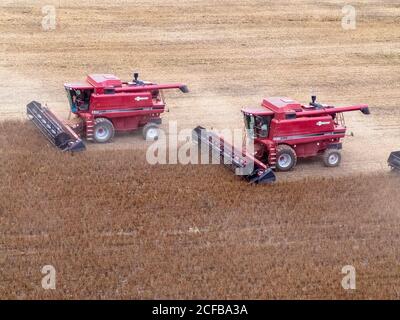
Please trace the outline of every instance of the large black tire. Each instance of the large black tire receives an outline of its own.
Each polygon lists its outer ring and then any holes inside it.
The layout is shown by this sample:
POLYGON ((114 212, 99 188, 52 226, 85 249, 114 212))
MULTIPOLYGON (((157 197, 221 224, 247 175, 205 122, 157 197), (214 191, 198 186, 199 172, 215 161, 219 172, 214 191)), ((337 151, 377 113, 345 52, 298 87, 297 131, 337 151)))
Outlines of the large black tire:
POLYGON ((142 130, 143 136, 146 141, 153 141, 158 140, 159 134, 159 128, 157 124, 153 123, 150 122, 145 125, 142 130))
POLYGON ((277 148, 276 169, 279 171, 283 171, 283 172, 292 170, 296 165, 297 163, 297 157, 296 153, 294 149, 288 145, 279 145, 277 148))
POLYGON ((105 118, 97 118, 96 120, 95 118, 94 134, 93 139, 98 143, 104 143, 108 142, 114 137, 115 131, 114 127, 111 121, 105 118))
POLYGON ((328 149, 324 152, 323 157, 323 161, 325 166, 330 167, 336 167, 340 165, 341 159, 341 154, 339 150, 335 149, 328 149))

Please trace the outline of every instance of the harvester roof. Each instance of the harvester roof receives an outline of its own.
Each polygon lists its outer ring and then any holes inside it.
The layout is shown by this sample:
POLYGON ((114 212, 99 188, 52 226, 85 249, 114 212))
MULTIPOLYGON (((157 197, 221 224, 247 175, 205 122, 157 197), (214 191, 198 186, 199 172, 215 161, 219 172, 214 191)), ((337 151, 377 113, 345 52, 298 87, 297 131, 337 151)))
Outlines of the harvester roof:
POLYGON ((319 116, 359 110, 364 114, 368 114, 370 113, 368 105, 362 104, 364 105, 347 106, 337 107, 323 104, 315 103, 316 96, 312 96, 313 102, 308 105, 303 105, 296 101, 285 97, 273 97, 265 98, 260 106, 256 108, 243 108, 242 112, 246 114, 252 114, 261 116, 272 115, 279 119, 291 119, 302 116, 319 116))
POLYGON ((75 89, 94 89, 92 88, 98 89, 118 87, 122 87, 122 81, 117 77, 111 74, 91 74, 87 76, 86 81, 82 81, 64 84, 65 87, 75 89))
POLYGON ((292 99, 285 97, 268 97, 270 98, 265 98, 262 103, 262 106, 271 110, 276 113, 283 113, 289 111, 302 111, 302 105, 298 102, 292 99))
POLYGON ((243 108, 242 111, 243 113, 248 114, 263 116, 273 115, 274 113, 274 112, 262 106, 257 106, 259 107, 251 107, 243 108))
POLYGON ((87 82, 96 88, 116 87, 120 87, 122 86, 122 82, 119 78, 114 75, 110 74, 92 74, 87 76, 87 82))
POLYGON ((245 108, 241 110, 245 113, 259 115, 266 115, 281 114, 289 112, 299 112, 303 111, 303 106, 298 102, 289 98, 285 97, 270 97, 263 99, 261 106, 257 107, 245 108))
POLYGON ((122 82, 119 78, 114 75, 110 74, 91 74, 87 76, 86 81, 82 82, 66 83, 65 82, 64 86, 69 89, 94 89, 95 94, 104 94, 107 89, 107 94, 118 93, 152 91, 166 89, 180 89, 182 92, 187 93, 188 89, 186 85, 179 83, 155 84, 151 82, 139 80, 137 78, 139 74, 135 73, 135 79, 131 82, 122 82))
POLYGON ((64 86, 65 88, 72 89, 80 89, 84 90, 89 89, 93 89, 93 86, 86 82, 73 82, 71 83, 65 83, 64 86))

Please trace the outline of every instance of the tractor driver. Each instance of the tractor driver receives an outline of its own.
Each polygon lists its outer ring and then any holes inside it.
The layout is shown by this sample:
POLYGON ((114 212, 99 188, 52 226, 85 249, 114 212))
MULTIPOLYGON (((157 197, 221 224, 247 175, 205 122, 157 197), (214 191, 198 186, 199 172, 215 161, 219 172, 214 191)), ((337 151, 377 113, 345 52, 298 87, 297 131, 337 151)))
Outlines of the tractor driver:
POLYGON ((72 111, 75 112, 79 110, 87 110, 88 106, 86 102, 85 101, 85 93, 81 90, 76 90, 72 96, 73 105, 75 110, 72 111))
POLYGON ((267 119, 264 117, 257 116, 256 119, 256 126, 259 130, 259 135, 262 139, 263 138, 267 137, 268 133, 268 128, 267 119))
POLYGON ((81 107, 83 103, 83 94, 81 90, 77 90, 76 93, 77 93, 76 96, 76 104, 79 109, 80 105, 81 107))
POLYGON ((77 103, 76 92, 74 90, 70 90, 71 94, 72 104, 71 106, 71 110, 73 113, 77 112, 77 103))

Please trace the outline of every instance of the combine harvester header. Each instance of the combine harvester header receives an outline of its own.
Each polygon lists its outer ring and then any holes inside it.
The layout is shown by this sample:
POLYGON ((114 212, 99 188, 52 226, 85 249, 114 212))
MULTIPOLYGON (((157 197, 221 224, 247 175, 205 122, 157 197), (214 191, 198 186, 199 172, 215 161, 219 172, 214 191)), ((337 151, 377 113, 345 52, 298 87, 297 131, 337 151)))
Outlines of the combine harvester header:
POLYGON ((193 129, 193 141, 208 146, 208 151, 219 154, 222 163, 235 168, 254 168, 245 175, 248 181, 254 183, 267 183, 275 181, 275 176, 272 170, 283 171, 291 171, 296 165, 297 159, 321 155, 326 166, 331 167, 339 166, 341 159, 341 152, 342 146, 341 139, 345 137, 346 129, 343 112, 360 111, 364 114, 371 114, 366 104, 350 106, 338 107, 317 103, 314 95, 309 105, 303 105, 289 98, 275 97, 264 99, 260 107, 242 109, 247 138, 252 140, 254 144, 254 150, 251 152, 245 148, 241 151, 229 144, 222 138, 201 127, 193 129))
POLYGON ((267 183, 274 182, 276 179, 274 172, 263 163, 243 150, 238 149, 227 142, 223 138, 212 132, 198 125, 193 131, 192 140, 200 146, 207 146, 207 151, 218 157, 220 163, 225 165, 237 174, 242 176, 251 183, 267 183))
POLYGON ((393 170, 399 171, 400 169, 400 151, 394 151, 396 152, 392 152, 389 157, 388 162, 389 165, 392 169, 393 170))
POLYGON ((39 102, 33 101, 27 105, 27 113, 29 118, 38 128, 49 140, 50 142, 63 151, 79 152, 85 150, 86 148, 83 142, 78 135, 70 127, 66 125, 61 121, 46 107, 42 106, 39 102))
POLYGON ((115 76, 110 74, 98 74, 88 75, 85 82, 66 83, 64 87, 68 98, 70 110, 76 117, 70 121, 62 121, 49 109, 34 101, 27 105, 27 115, 47 138, 57 147, 64 151, 82 151, 86 148, 81 138, 99 143, 103 143, 111 141, 116 131, 128 131, 141 129, 145 140, 156 140, 159 134, 158 128, 161 123, 161 115, 165 110, 165 102, 162 91, 170 89, 178 89, 185 93, 189 92, 187 86, 180 83, 160 84, 139 80, 136 72, 131 82, 123 82, 115 76))

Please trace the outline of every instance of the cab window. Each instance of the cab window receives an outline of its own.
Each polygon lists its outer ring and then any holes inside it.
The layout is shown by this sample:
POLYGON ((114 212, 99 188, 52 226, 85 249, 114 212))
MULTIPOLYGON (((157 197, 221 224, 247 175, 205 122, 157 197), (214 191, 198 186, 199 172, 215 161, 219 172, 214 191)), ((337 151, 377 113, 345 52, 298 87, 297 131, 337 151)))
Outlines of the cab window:
POLYGON ((71 110, 73 113, 80 111, 86 111, 89 109, 90 99, 93 90, 89 89, 78 89, 66 88, 67 96, 70 104, 71 110))
POLYGON ((264 138, 268 137, 269 132, 269 128, 271 120, 271 116, 262 116, 247 114, 245 114, 245 126, 247 130, 249 135, 254 138, 264 138))

